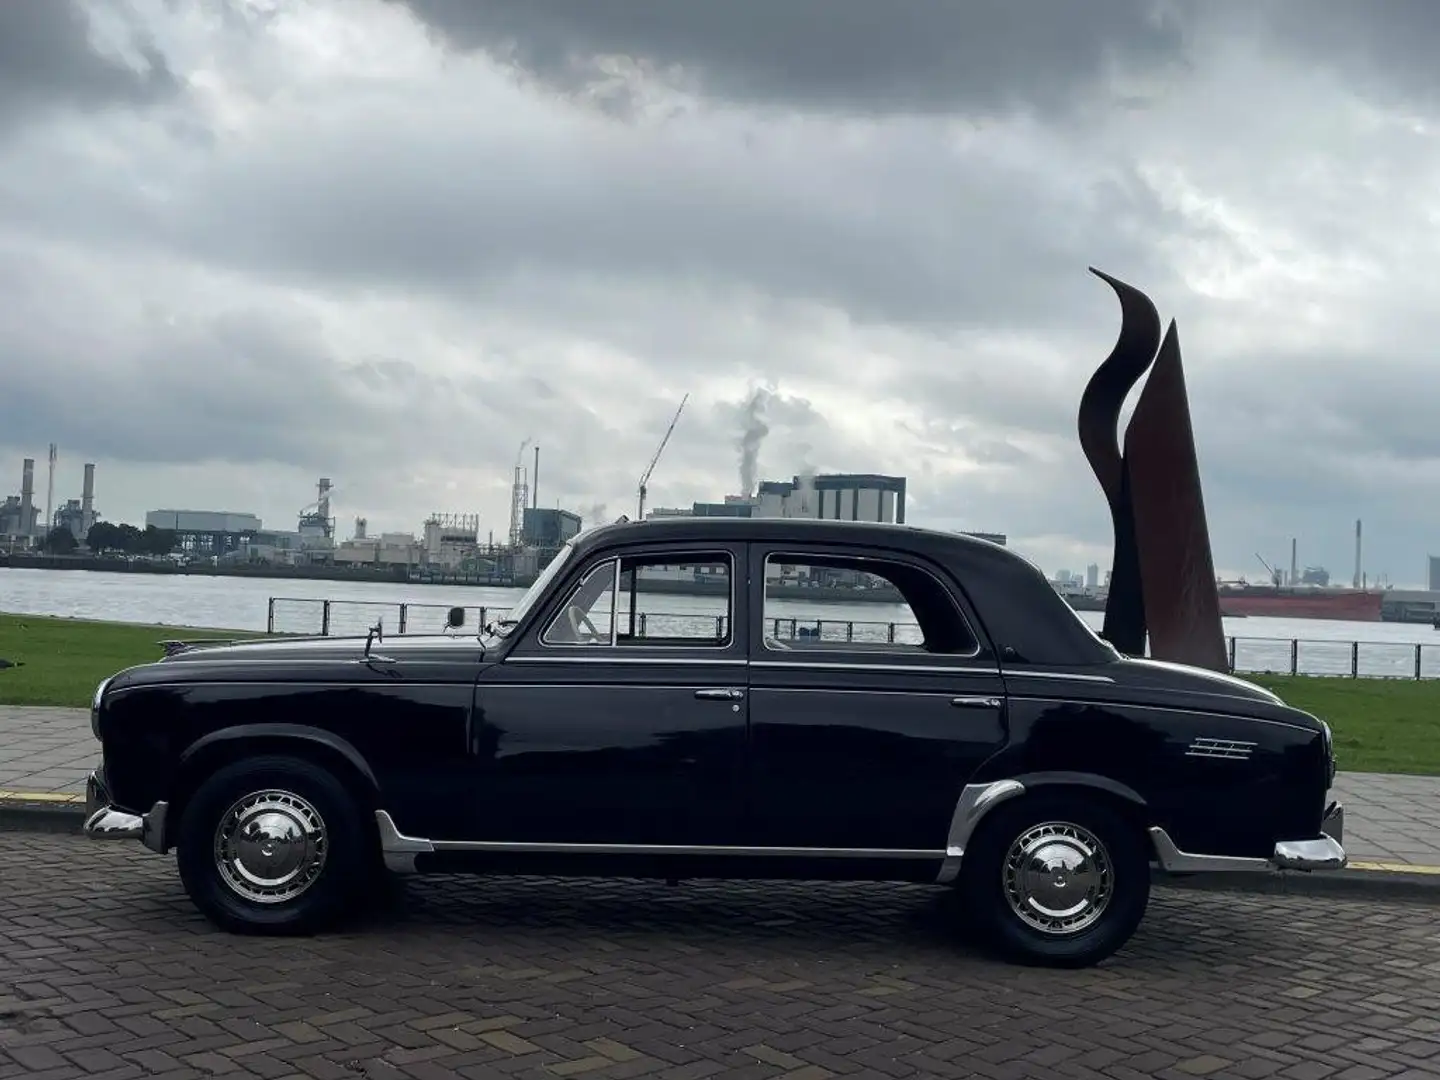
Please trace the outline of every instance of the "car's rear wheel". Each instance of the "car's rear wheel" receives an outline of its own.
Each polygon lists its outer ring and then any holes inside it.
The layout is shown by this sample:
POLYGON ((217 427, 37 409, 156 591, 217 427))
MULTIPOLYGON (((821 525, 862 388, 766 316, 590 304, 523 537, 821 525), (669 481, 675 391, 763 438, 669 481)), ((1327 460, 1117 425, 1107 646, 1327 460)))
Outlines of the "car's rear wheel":
POLYGON ((177 842, 177 861, 180 877, 192 901, 215 925, 232 932, 265 933, 310 933, 338 919, 369 894, 374 863, 357 801, 339 778, 325 768, 304 758, 264 755, 224 765, 200 784, 183 811, 177 842))
POLYGON ((962 860, 961 885, 967 907, 992 943, 1011 958, 1027 963, 1061 967, 1084 967, 1100 962, 1122 947, 1136 931, 1148 905, 1150 878, 1148 855, 1139 829, 1100 800, 1076 794, 1039 792, 999 807, 983 821, 962 860))

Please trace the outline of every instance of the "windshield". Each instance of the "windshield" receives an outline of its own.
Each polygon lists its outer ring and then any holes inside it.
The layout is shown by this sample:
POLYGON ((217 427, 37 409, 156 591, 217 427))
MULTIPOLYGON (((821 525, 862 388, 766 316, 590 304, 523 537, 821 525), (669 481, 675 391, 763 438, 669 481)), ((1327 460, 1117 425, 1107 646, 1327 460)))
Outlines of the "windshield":
POLYGON ((573 551, 574 540, 566 543, 542 571, 516 604, 493 623, 493 632, 500 637, 506 637, 519 622, 523 621, 535 605, 546 593, 551 583, 568 562, 573 551))

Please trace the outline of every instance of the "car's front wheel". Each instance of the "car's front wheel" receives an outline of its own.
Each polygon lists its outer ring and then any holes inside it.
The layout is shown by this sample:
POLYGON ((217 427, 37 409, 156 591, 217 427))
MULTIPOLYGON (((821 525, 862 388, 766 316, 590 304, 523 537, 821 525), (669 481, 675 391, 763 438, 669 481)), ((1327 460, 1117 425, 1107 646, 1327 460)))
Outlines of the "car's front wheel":
POLYGON ((341 780, 330 771, 304 758, 264 755, 223 766, 199 785, 182 813, 176 847, 179 874, 192 901, 216 925, 231 932, 308 933, 337 919, 368 894, 371 864, 359 805, 341 780))
POLYGON ((997 808, 985 820, 962 859, 961 882, 966 907, 985 932, 985 937, 1013 959, 1028 963, 1062 967, 1085 967, 1107 958, 1131 939, 1148 906, 1150 882, 1149 860, 1141 833, 1126 819, 1099 800, 1076 794, 1037 792, 997 808))

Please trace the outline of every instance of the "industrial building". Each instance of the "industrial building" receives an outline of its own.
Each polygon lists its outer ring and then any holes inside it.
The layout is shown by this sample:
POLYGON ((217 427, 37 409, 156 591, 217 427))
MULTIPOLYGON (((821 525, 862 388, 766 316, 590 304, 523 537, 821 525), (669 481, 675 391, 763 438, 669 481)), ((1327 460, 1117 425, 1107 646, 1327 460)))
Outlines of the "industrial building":
POLYGON ((219 556, 232 555, 253 544, 264 531, 261 519, 252 514, 223 511, 160 509, 146 512, 145 527, 171 531, 176 535, 176 548, 188 554, 203 556, 219 556))
POLYGON ((558 548, 581 531, 582 521, 578 514, 558 508, 544 508, 531 506, 524 511, 521 539, 525 546, 544 548, 558 548))
POLYGON ((721 502, 696 502, 688 509, 658 508, 649 512, 646 517, 705 516, 773 518, 778 517, 897 523, 905 523, 906 478, 874 474, 840 474, 814 475, 806 474, 787 481, 761 481, 754 497, 728 496, 721 502))

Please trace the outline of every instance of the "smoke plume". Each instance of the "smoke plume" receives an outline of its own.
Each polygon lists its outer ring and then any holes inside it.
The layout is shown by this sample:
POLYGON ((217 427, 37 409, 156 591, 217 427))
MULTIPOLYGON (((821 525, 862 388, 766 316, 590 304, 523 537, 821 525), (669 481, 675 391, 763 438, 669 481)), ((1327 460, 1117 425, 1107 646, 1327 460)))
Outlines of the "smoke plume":
POLYGON ((600 502, 591 505, 583 516, 583 523, 588 527, 595 527, 607 521, 607 503, 600 502))
POLYGON ((753 497, 758 475, 758 457, 761 444, 770 429, 764 419, 765 409, 772 394, 765 387, 757 387, 750 393, 741 406, 742 431, 736 445, 740 453, 739 469, 741 490, 740 494, 746 498, 753 497))
POLYGON ((797 476, 797 487, 792 497, 796 504, 795 516, 811 517, 816 516, 818 509, 816 505, 814 482, 816 471, 812 466, 805 465, 797 476))

